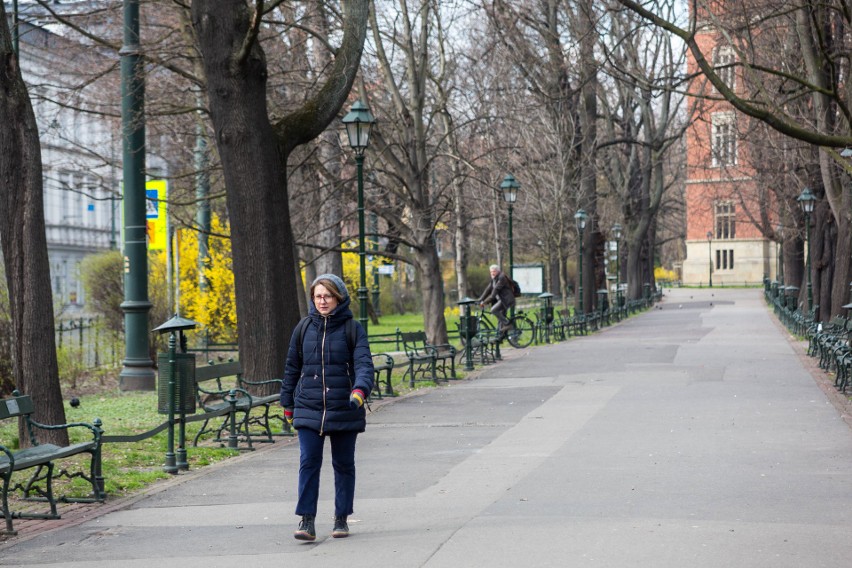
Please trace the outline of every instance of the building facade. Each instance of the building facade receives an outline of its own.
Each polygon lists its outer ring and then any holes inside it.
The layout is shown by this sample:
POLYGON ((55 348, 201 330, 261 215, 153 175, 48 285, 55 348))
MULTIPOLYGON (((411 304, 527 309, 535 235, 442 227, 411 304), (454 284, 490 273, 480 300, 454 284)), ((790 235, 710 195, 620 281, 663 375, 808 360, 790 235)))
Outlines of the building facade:
MULTIPOLYGON (((695 77, 690 86, 690 105, 693 121, 687 133, 687 163, 686 204, 687 210, 686 257, 682 269, 682 282, 687 285, 758 285, 767 277, 775 280, 778 252, 776 243, 766 238, 753 220, 760 218, 760 201, 748 153, 746 117, 736 112, 730 104, 722 100, 714 87, 698 73, 698 67, 690 52, 687 71, 695 77)), ((724 83, 735 90, 741 86, 735 66, 735 52, 711 26, 704 26, 696 38, 701 50, 709 57, 724 83)))
POLYGON ((23 20, 19 27, 19 44, 21 68, 32 102, 41 140, 46 234, 55 306, 60 317, 71 317, 85 314, 86 297, 80 276, 81 263, 87 255, 121 247, 120 165, 121 145, 119 124, 115 121, 117 106, 108 103, 118 99, 118 90, 115 94, 103 92, 103 82, 86 81, 87 76, 104 64, 104 58, 95 51, 70 41, 34 20, 23 20))

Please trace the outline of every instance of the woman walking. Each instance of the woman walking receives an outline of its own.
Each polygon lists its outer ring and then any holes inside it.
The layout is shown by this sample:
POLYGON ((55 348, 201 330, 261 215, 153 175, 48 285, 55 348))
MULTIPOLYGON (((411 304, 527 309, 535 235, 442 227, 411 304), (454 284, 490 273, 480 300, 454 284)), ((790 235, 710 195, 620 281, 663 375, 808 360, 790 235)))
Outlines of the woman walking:
POLYGON ((364 403, 373 386, 374 369, 367 336, 362 326, 354 320, 350 307, 350 296, 343 281, 334 274, 322 274, 315 279, 310 287, 311 297, 308 317, 295 329, 290 342, 280 400, 286 417, 297 431, 300 448, 300 462, 296 514, 302 517, 294 536, 300 540, 313 541, 316 537, 315 523, 325 438, 330 440, 335 486, 334 538, 346 537, 349 533, 347 517, 353 513, 355 482, 355 448, 357 435, 365 430, 366 418, 364 403))

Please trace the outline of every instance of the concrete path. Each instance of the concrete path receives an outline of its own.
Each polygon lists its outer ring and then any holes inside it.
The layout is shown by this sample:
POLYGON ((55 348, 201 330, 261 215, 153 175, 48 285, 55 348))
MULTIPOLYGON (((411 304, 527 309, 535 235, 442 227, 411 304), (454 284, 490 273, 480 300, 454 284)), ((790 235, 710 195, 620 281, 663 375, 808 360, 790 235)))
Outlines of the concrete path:
POLYGON ((356 510, 348 539, 330 539, 333 499, 330 463, 324 473, 316 544, 305 544, 292 539, 298 447, 285 443, 200 471, 182 475, 145 496, 87 522, 0 545, 0 566, 93 567, 415 567, 516 567, 541 566, 685 568, 756 567, 843 567, 852 565, 852 437, 841 402, 797 342, 776 323, 759 290, 668 290, 661 306, 596 334, 554 345, 507 351, 506 361, 486 368, 471 379, 385 404, 370 415, 367 433, 359 438, 356 510))

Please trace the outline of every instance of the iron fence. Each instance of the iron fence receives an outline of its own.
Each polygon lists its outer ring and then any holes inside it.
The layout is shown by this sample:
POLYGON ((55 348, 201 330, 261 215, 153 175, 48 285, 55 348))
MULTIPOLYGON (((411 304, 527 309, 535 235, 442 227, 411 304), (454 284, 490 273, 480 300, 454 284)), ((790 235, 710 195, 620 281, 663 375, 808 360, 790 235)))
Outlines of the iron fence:
POLYGON ((95 368, 105 365, 118 365, 119 355, 116 342, 112 335, 104 328, 103 323, 99 317, 82 317, 73 319, 60 320, 55 331, 57 350, 70 349, 75 357, 79 358, 78 362, 81 367, 88 368, 95 368))

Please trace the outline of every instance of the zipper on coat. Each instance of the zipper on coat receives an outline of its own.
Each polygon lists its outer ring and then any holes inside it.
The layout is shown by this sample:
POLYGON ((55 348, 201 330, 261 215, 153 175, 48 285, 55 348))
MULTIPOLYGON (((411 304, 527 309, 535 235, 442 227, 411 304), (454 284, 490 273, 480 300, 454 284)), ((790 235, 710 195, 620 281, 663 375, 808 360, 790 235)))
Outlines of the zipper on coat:
POLYGON ((320 355, 321 359, 322 387, 322 395, 323 409, 320 427, 319 434, 322 437, 327 413, 327 397, 325 371, 325 345, 328 317, 323 317, 323 330, 320 355))

